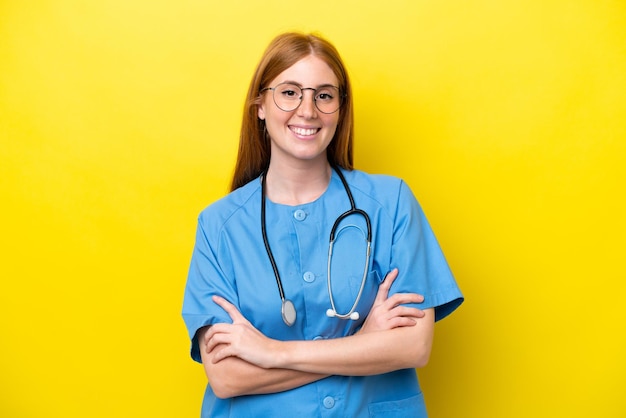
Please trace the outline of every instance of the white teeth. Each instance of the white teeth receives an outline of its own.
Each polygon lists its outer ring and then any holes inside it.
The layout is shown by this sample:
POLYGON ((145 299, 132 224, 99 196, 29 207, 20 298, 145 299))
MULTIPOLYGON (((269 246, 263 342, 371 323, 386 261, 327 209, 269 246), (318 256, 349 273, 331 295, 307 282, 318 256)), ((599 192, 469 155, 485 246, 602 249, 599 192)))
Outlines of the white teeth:
POLYGON ((292 127, 292 131, 297 134, 300 135, 311 135, 315 134, 318 130, 319 129, 309 129, 294 127, 292 127))

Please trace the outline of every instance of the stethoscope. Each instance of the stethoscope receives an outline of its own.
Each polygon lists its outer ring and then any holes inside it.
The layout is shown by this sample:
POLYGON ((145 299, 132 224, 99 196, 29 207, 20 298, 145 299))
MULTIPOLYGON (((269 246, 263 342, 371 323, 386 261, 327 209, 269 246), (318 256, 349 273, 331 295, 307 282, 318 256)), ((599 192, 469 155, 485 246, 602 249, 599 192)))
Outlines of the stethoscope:
MULTIPOLYGON (((342 173, 338 168, 333 166, 334 171, 335 170, 342 182, 347 195, 350 201, 351 208, 339 216, 335 221, 330 233, 328 257, 327 270, 327 278, 328 290, 331 308, 326 311, 327 317, 334 317, 344 319, 359 320, 359 313, 355 310, 361 298, 365 284, 369 266, 369 260, 371 248, 371 223, 368 214, 364 211, 356 207, 351 191, 342 173), (353 305, 347 313, 343 314, 338 313, 336 308, 331 285, 331 266, 333 247, 338 226, 342 220, 351 215, 360 215, 365 219, 367 227, 367 245, 365 266, 359 290, 353 305)), ((287 326, 292 326, 296 320, 296 310, 293 302, 285 297, 281 279, 267 238, 265 216, 265 200, 266 176, 264 172, 261 178, 262 187, 261 196, 261 223, 263 240, 276 280, 280 296, 282 302, 281 309, 282 318, 287 326)))

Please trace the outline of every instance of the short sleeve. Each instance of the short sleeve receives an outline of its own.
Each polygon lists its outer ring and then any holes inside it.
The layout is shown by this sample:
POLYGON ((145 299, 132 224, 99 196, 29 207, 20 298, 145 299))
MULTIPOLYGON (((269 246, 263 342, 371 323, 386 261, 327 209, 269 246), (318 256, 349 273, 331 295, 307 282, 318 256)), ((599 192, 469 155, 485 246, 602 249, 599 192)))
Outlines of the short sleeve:
POLYGON ((437 321, 447 316, 460 306, 464 299, 437 240, 431 228, 421 207, 406 183, 400 182, 394 224, 393 239, 391 255, 392 261, 391 266, 398 268, 399 274, 389 293, 418 293, 424 295, 424 303, 413 306, 421 309, 435 308, 435 320, 437 321))
POLYGON ((201 214, 198 223, 195 245, 193 251, 184 296, 182 313, 191 341, 191 357, 196 361, 201 362, 196 332, 204 326, 220 323, 228 323, 232 322, 227 313, 211 300, 213 295, 219 295, 238 306, 238 298, 234 281, 219 261, 230 258, 226 245, 220 245, 220 237, 219 230, 215 230, 212 234, 207 234, 207 223, 201 214))

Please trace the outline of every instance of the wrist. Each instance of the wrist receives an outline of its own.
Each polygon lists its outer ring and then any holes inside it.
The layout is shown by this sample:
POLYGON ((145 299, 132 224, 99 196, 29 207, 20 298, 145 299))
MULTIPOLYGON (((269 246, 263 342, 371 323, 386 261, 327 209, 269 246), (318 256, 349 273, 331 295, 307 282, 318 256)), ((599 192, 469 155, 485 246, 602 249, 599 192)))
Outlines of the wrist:
POLYGON ((285 341, 275 340, 272 349, 273 356, 272 357, 272 363, 271 368, 277 368, 288 369, 293 359, 292 356, 292 348, 293 343, 289 341, 285 341))

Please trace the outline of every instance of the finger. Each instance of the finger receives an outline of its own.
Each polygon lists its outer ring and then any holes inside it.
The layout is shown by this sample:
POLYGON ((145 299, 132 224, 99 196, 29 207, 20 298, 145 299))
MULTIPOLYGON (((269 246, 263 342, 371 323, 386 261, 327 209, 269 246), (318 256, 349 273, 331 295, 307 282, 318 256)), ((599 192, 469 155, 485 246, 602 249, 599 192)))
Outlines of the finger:
POLYGON ((423 310, 416 308, 402 306, 398 306, 391 311, 395 317, 405 317, 422 318, 425 316, 425 312, 423 310))
POLYGON ((226 311, 233 321, 246 321, 244 317, 234 305, 222 297, 217 295, 212 296, 212 300, 226 311))
POLYGON ((391 285, 398 275, 398 270, 399 269, 395 268, 388 272, 383 281, 383 283, 385 283, 387 288, 391 288, 391 285))
POLYGON ((206 343, 213 338, 216 334, 229 332, 229 327, 233 325, 224 323, 219 323, 217 324, 211 325, 207 330, 204 335, 204 342, 206 343))
POLYGON ((209 330, 213 332, 207 332, 204 343, 206 352, 209 353, 219 344, 229 343, 228 334, 225 328, 223 331, 220 326, 214 326, 209 330))
POLYGON ((203 339, 203 344, 207 345, 206 344, 210 341, 212 335, 215 331, 214 329, 216 325, 211 325, 206 331, 204 334, 203 339))
POLYGON ((404 304, 417 303, 415 304, 423 303, 424 299, 422 295, 414 293, 397 293, 387 298, 386 302, 389 306, 390 310, 394 306, 404 304))
POLYGON ((389 272, 385 277, 383 281, 379 286, 375 302, 381 303, 387 299, 389 290, 391 286, 398 274, 398 270, 399 269, 395 268, 389 272))
POLYGON ((220 345, 218 345, 214 351, 212 357, 212 363, 215 364, 224 359, 228 357, 230 357, 234 355, 231 351, 229 346, 224 344, 220 345))
POLYGON ((406 317, 396 317, 389 321, 391 328, 406 327, 412 326, 416 325, 417 321, 414 319, 406 317))
POLYGON ((205 347, 205 351, 206 353, 210 353, 215 350, 215 348, 219 346, 221 344, 226 344, 223 340, 218 333, 218 335, 212 338, 206 343, 205 347))

